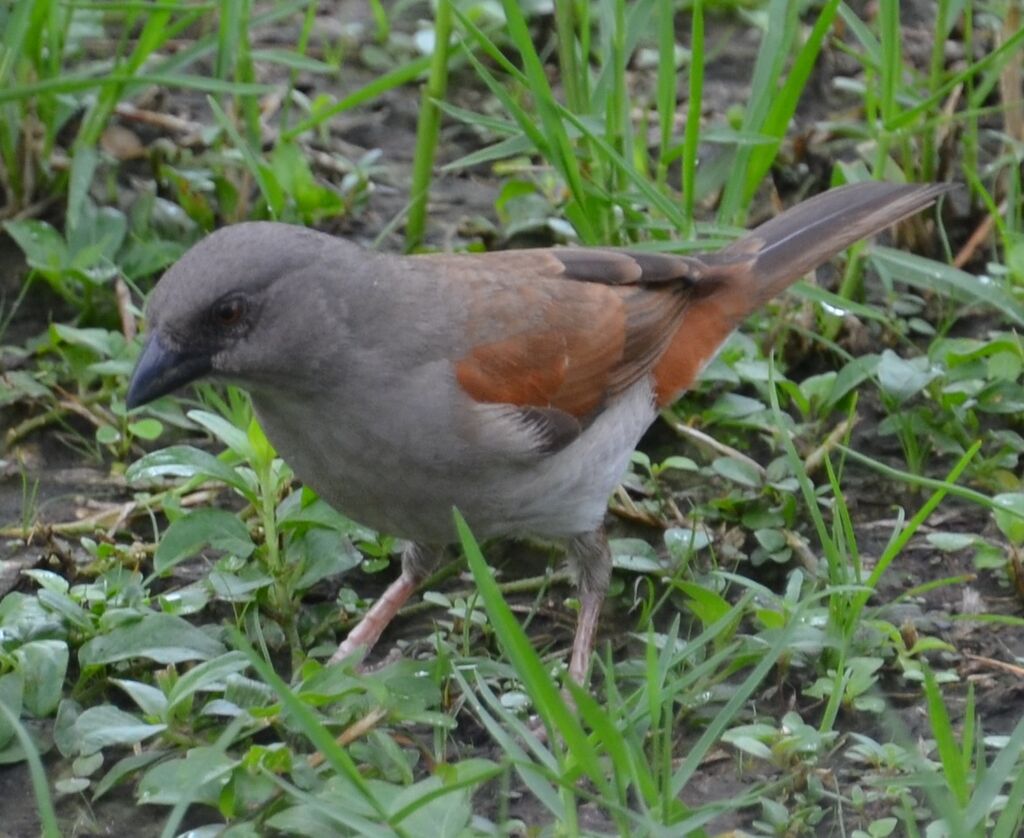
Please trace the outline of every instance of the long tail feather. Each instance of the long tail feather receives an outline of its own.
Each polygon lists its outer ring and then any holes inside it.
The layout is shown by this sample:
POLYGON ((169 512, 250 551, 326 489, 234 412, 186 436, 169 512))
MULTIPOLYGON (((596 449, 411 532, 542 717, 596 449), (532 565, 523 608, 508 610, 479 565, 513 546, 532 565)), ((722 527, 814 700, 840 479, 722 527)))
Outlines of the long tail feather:
POLYGON ((677 332, 654 369, 658 404, 667 404, 689 387, 735 327, 752 312, 801 277, 852 244, 922 210, 953 187, 944 184, 916 185, 869 182, 833 189, 800 204, 756 228, 720 252, 703 257, 707 270, 699 285, 700 291, 687 305, 677 332))
POLYGON ((954 187, 948 184, 929 184, 925 185, 866 182, 830 190, 801 203, 756 228, 717 254, 713 263, 723 267, 746 263, 750 266, 747 271, 732 271, 727 275, 743 286, 743 297, 748 303, 747 313, 778 294, 792 283, 854 243, 875 234, 923 209, 954 187))

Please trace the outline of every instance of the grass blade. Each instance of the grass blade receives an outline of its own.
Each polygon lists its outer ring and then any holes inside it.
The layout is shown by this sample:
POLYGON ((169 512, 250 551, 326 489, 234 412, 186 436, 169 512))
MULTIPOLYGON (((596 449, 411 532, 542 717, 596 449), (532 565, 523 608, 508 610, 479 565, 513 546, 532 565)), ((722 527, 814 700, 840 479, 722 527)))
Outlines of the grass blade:
POLYGON ((456 529, 475 581, 497 637, 546 726, 552 741, 556 736, 564 739, 570 761, 576 763, 604 794, 609 791, 596 750, 584 732, 578 719, 565 702, 522 628, 505 601, 467 524, 456 510, 455 515, 456 529))
POLYGON ((380 817, 382 822, 387 822, 387 809, 375 796, 353 760, 317 719, 305 703, 301 701, 266 661, 259 655, 237 628, 232 628, 230 634, 234 646, 244 653, 252 666, 267 685, 273 689, 282 705, 292 716, 309 741, 324 757, 337 773, 347 778, 380 817))
POLYGON ((0 711, 13 729, 27 761, 33 792, 36 798, 37 812, 40 818, 41 832, 44 838, 60 838, 62 834, 58 823, 45 772, 39 753, 27 731, 18 717, 0 700, 0 711))
POLYGON ((441 110, 438 103, 445 98, 448 81, 449 45, 451 37, 452 21, 450 0, 438 0, 435 13, 434 28, 434 47, 428 79, 422 93, 421 108, 417 126, 416 147, 414 157, 409 211, 406 225, 405 248, 407 252, 421 246, 426 226, 427 204, 441 119, 441 110))

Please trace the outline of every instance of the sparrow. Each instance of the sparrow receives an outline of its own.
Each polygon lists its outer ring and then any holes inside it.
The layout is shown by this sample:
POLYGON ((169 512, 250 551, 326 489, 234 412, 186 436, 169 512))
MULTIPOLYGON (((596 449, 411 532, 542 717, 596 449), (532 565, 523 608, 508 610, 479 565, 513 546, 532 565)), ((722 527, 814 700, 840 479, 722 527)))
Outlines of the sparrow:
POLYGON ((568 674, 584 684, 613 563, 603 524, 607 502, 627 468, 633 449, 662 409, 690 387, 730 334, 750 313, 840 251, 929 206, 949 187, 868 182, 834 189, 804 201, 717 251, 690 256, 612 248, 572 247, 470 254, 396 255, 365 250, 354 243, 306 228, 271 222, 242 223, 219 229, 192 247, 158 282, 147 304, 148 334, 130 382, 126 404, 133 409, 200 378, 217 378, 246 388, 265 434, 303 482, 352 520, 407 541, 399 575, 340 644, 332 662, 371 647, 455 537, 452 510, 458 508, 478 538, 529 536, 564 541, 578 587, 580 607, 568 674))

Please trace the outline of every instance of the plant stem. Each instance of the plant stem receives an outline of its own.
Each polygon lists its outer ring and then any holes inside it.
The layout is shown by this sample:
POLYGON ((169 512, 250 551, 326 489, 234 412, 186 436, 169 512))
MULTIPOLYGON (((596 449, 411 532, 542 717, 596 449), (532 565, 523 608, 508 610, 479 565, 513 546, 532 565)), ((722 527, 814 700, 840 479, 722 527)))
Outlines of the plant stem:
POLYGON ((439 0, 435 17, 435 41, 429 76, 423 91, 420 115, 417 128, 417 138, 412 180, 410 206, 406 230, 406 251, 412 251, 422 244, 426 223, 426 214, 435 153, 440 127, 441 111, 437 102, 444 99, 447 90, 449 46, 452 24, 450 0, 439 0))

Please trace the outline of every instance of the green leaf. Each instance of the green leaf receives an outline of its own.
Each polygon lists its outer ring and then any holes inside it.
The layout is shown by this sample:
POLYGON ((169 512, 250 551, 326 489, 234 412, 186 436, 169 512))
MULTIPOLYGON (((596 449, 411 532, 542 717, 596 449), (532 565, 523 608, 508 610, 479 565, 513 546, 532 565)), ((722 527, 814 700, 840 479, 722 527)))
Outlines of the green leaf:
POLYGON ((711 537, 704 528, 689 528, 671 527, 664 532, 663 540, 670 555, 675 561, 682 561, 688 558, 691 552, 695 552, 707 548, 711 543, 711 537))
POLYGON ((765 528, 754 531, 755 538, 763 549, 769 552, 776 552, 786 548, 787 544, 785 533, 777 529, 769 528, 765 528))
MULTIPOLYGON (((942 692, 930 668, 924 666, 924 694, 927 706, 932 736, 934 737, 943 775, 949 791, 953 796, 961 811, 966 807, 970 797, 970 790, 967 772, 970 753, 961 753, 943 698, 942 692)), ((953 834, 965 834, 959 830, 955 830, 953 834)))
POLYGON ((729 731, 722 737, 724 741, 729 743, 740 750, 745 752, 760 759, 771 760, 772 756, 771 749, 766 745, 760 741, 749 736, 743 735, 730 735, 734 732, 729 731))
POLYGON ((206 580, 209 591, 218 599, 228 602, 251 602, 255 597, 255 592, 272 585, 274 581, 273 577, 266 573, 257 565, 251 564, 236 574, 216 569, 210 572, 206 580))
POLYGON ((29 266, 50 275, 58 275, 68 260, 67 247, 64 238, 48 223, 35 220, 6 221, 2 226, 24 253, 29 266))
POLYGON ((248 664, 245 655, 239 651, 231 651, 224 655, 197 665, 178 679, 167 696, 169 706, 172 710, 177 704, 199 691, 222 688, 227 677, 245 669, 248 664))
POLYGON ((1024 546, 1024 493, 1002 493, 993 497, 993 512, 997 526, 1006 538, 1016 547, 1024 546))
POLYGON ((98 328, 84 328, 74 327, 63 324, 52 324, 51 329, 62 341, 68 344, 90 350, 101 358, 108 358, 119 354, 124 347, 124 340, 121 334, 98 328))
POLYGON ((226 650, 219 641, 179 617, 168 614, 150 613, 139 620, 119 626, 107 634, 95 637, 82 646, 79 652, 79 661, 82 666, 107 664, 138 657, 149 659, 161 664, 177 663, 192 660, 206 660, 224 654, 226 650))
POLYGON ((298 590, 307 589, 322 579, 345 572, 359 565, 363 558, 349 540, 336 531, 318 528, 309 530, 300 541, 303 555, 302 574, 295 584, 298 590))
POLYGON ((111 682, 126 692, 145 715, 162 720, 167 712, 168 704, 167 699, 163 692, 156 687, 137 681, 112 678, 111 682))
POLYGON ((413 835, 430 835, 439 838, 455 838, 466 834, 473 811, 470 805, 470 794, 473 789, 504 772, 504 767, 486 759, 472 759, 459 763, 440 767, 437 773, 403 789, 390 803, 391 822, 413 835))
POLYGON ((252 461, 255 457, 255 452, 245 430, 239 428, 220 415, 202 410, 191 410, 186 413, 190 419, 205 428, 231 450, 247 461, 252 461))
POLYGON ((91 631, 93 624, 92 616, 66 594, 58 593, 45 587, 37 596, 38 604, 44 607, 47 611, 52 612, 68 621, 74 627, 87 631, 91 631))
POLYGON ((35 640, 20 646, 14 653, 18 664, 18 668, 24 680, 24 693, 23 698, 25 709, 36 717, 46 717, 55 711, 60 700, 64 680, 69 660, 69 652, 66 642, 59 640, 35 640))
POLYGON ((337 780, 347 780, 358 796, 381 821, 386 819, 385 805, 376 797, 374 788, 362 775, 359 768, 346 749, 342 748, 313 712, 274 671, 270 665, 254 650, 239 630, 235 629, 231 631, 232 642, 245 653, 251 665, 276 695, 289 714, 295 725, 324 756, 326 761, 337 773, 337 780))
POLYGON ((252 50, 251 57, 254 61, 273 63, 295 70, 313 73, 334 73, 334 68, 330 65, 311 57, 289 50, 274 48, 252 50))
POLYGON ((131 483, 171 476, 191 478, 198 477, 220 481, 236 489, 250 501, 255 502, 257 498, 255 493, 239 472, 209 453, 191 446, 181 445, 166 448, 146 455, 131 465, 126 472, 126 478, 131 483))
POLYGON ((137 421, 131 422, 128 426, 130 433, 139 438, 144 440, 151 441, 159 437, 163 430, 163 425, 158 419, 152 418, 148 418, 137 421))
POLYGON ((70 231, 75 230, 79 225, 83 210, 99 159, 98 150, 94 147, 80 145, 75 149, 68 181, 68 198, 65 219, 66 228, 70 231))
POLYGON ((713 471, 725 478, 740 485, 752 488, 756 488, 761 485, 761 476, 752 465, 729 457, 720 457, 713 460, 712 467, 713 471))
POLYGON ((120 434, 118 430, 112 426, 108 425, 102 425, 96 429, 95 436, 98 443, 105 445, 110 445, 116 443, 120 438, 120 434))
POLYGON ((730 611, 732 607, 723 597, 709 588, 695 583, 680 581, 674 583, 686 596, 688 600, 688 606, 693 613, 705 626, 709 626, 724 618, 730 611))
POLYGON ((77 755, 77 737, 74 732, 74 725, 81 712, 81 706, 71 698, 63 698, 59 704, 53 728, 54 743, 62 755, 70 759, 77 755))
POLYGON ((15 734, 15 725, 21 714, 23 703, 23 694, 24 688, 23 677, 20 672, 12 672, 0 677, 0 702, 9 712, 14 722, 0 714, 0 747, 5 746, 15 734))
POLYGON ((75 721, 73 731, 77 739, 78 752, 82 755, 88 755, 113 745, 133 745, 166 729, 165 724, 146 724, 132 714, 127 713, 112 705, 101 705, 84 710, 75 721))
POLYGON ((550 740, 559 737, 580 768, 591 779, 600 794, 610 794, 605 774, 592 741, 587 737, 576 714, 567 704, 543 662, 504 599, 465 520, 455 511, 455 525, 470 568, 498 639, 551 734, 550 740))
POLYGON ((55 597, 61 596, 42 589, 35 597, 16 591, 10 593, 0 601, 0 624, 3 628, 3 637, 6 644, 15 641, 26 641, 34 637, 59 634, 63 628, 61 620, 45 607, 44 594, 55 597))
POLYGON ((976 544, 980 540, 978 535, 968 533, 938 532, 926 534, 925 538, 929 543, 937 549, 944 552, 953 552, 961 550, 976 544))
POLYGON ((144 775, 139 784, 138 797, 140 803, 172 805, 182 802, 190 803, 196 800, 216 807, 220 791, 226 782, 231 771, 238 763, 217 747, 198 747, 188 752, 184 758, 165 761, 153 767, 144 775))
POLYGON ((40 569, 30 569, 22 571, 22 575, 32 579, 43 589, 49 590, 61 595, 67 594, 70 588, 69 582, 62 576, 52 571, 40 569))
POLYGON ((877 368, 879 384, 882 390, 902 402, 919 392, 940 373, 936 370, 932 369, 928 358, 924 357, 908 360, 887 349, 883 353, 877 368))
POLYGON ((225 510, 213 508, 200 508, 175 521, 169 526, 157 547, 154 557, 154 573, 162 574, 183 560, 193 557, 205 545, 245 559, 251 555, 255 547, 245 524, 232 513, 225 510))
POLYGON ((664 567, 654 547, 645 540, 637 538, 610 539, 609 544, 614 568, 639 573, 664 573, 664 567))
POLYGON ((94 788, 92 797, 94 801, 105 794, 125 777, 165 756, 166 752, 154 748, 154 750, 146 750, 139 754, 133 754, 122 759, 115 763, 94 788))
POLYGON ((945 264, 893 248, 872 246, 869 257, 876 267, 896 280, 919 288, 928 293, 940 293, 956 300, 983 304, 1013 321, 1019 326, 1024 326, 1024 306, 1008 290, 1004 281, 994 277, 977 277, 945 264))

